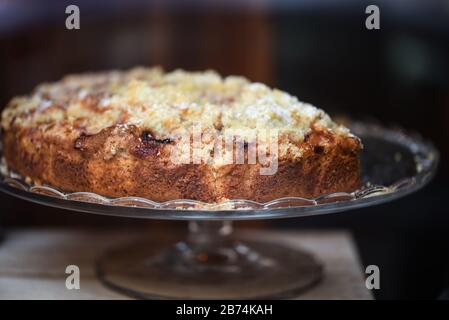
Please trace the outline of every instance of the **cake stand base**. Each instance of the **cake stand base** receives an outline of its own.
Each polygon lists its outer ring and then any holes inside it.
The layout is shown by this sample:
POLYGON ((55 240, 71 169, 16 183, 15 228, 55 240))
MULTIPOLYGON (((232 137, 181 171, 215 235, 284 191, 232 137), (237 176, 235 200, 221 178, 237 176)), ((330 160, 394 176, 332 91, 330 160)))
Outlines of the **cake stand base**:
POLYGON ((240 241, 231 237, 232 227, 230 222, 190 222, 187 240, 179 242, 167 248, 151 252, 151 242, 142 242, 109 251, 102 256, 97 265, 97 269, 100 280, 109 287, 132 297, 144 299, 245 299, 286 298, 295 297, 300 293, 318 283, 323 274, 321 265, 309 253, 282 245, 260 241, 240 241))

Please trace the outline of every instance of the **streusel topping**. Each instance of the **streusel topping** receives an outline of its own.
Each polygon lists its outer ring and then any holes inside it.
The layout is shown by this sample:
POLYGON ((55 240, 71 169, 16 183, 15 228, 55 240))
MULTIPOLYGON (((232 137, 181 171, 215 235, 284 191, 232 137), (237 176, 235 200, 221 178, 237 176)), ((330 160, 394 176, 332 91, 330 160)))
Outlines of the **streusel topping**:
POLYGON ((106 128, 116 125, 133 125, 150 130, 156 137, 166 137, 179 128, 189 128, 193 126, 200 126, 204 129, 212 129, 224 132, 229 129, 278 129, 281 134, 286 134, 296 140, 302 140, 307 132, 313 126, 323 127, 338 134, 348 135, 347 129, 334 123, 322 110, 303 102, 283 91, 272 89, 261 83, 252 83, 245 78, 236 76, 222 77, 214 71, 196 72, 188 72, 181 70, 166 73, 160 68, 135 68, 128 71, 119 71, 70 75, 57 82, 44 84, 37 87, 30 96, 15 97, 3 112, 2 119, 2 127, 6 130, 12 126, 49 128, 55 132, 57 127, 71 128, 86 134, 95 134, 106 128))

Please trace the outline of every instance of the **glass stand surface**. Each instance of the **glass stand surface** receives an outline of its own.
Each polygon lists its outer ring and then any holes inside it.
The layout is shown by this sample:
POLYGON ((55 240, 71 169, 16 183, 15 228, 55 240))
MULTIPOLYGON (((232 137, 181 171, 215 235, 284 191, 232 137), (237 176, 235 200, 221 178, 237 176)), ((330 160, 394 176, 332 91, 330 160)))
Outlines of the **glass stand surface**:
POLYGON ((374 124, 354 122, 350 124, 351 130, 363 140, 364 148, 360 155, 362 177, 364 185, 360 190, 323 195, 314 199, 308 199, 293 197, 277 199, 264 203, 243 199, 235 199, 219 204, 207 204, 187 199, 178 199, 159 203, 148 199, 134 197, 110 198, 87 192, 67 193, 49 186, 30 185, 23 178, 1 166, 0 177, 0 190, 21 199, 45 205, 76 211, 132 218, 175 220, 188 221, 188 232, 186 238, 174 244, 155 245, 155 239, 124 245, 106 252, 99 258, 97 266, 98 275, 102 282, 113 289, 137 298, 245 299, 260 298, 286 298, 296 296, 302 291, 316 284, 323 276, 323 268, 312 255, 304 251, 259 239, 241 239, 233 237, 231 221, 242 220, 296 218, 312 215, 341 212, 388 202, 408 195, 424 187, 436 173, 440 153, 431 144, 415 134, 408 134, 399 129, 390 129, 374 124))

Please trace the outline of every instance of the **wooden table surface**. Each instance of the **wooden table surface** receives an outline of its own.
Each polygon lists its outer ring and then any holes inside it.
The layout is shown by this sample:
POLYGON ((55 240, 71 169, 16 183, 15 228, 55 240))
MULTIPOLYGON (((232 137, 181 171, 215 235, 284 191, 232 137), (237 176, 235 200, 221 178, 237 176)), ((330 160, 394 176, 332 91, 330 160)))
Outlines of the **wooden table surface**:
MULTIPOLYGON (((112 246, 143 237, 150 237, 159 238, 171 233, 166 231, 141 230, 125 231, 109 230, 37 229, 28 230, 11 230, 7 232, 4 240, 0 245, 0 299, 126 299, 128 298, 103 286, 98 280, 95 273, 95 260, 104 250, 112 246), (81 278, 79 290, 68 290, 65 285, 66 275, 65 270, 67 265, 77 265, 80 269, 81 278)), ((364 276, 353 241, 347 232, 301 232, 269 231, 265 229, 239 231, 246 237, 262 238, 265 240, 281 242, 293 247, 298 246, 313 252, 325 267, 325 277, 317 286, 302 294, 298 299, 372 299, 372 294, 365 286, 364 276)))

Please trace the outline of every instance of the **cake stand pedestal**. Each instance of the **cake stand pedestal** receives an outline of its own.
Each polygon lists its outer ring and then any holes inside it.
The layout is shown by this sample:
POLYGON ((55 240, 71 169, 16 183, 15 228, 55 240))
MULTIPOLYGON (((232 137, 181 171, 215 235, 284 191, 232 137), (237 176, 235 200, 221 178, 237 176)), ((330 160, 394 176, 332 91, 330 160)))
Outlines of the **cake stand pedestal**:
POLYGON ((213 299, 224 299, 279 298, 295 296, 303 290, 317 283, 322 278, 322 267, 310 253, 277 244, 261 241, 254 241, 233 238, 231 221, 193 221, 188 223, 188 234, 186 239, 156 252, 150 252, 151 243, 144 242, 136 243, 110 251, 101 257, 98 264, 98 273, 101 279, 106 285, 126 294, 140 298, 213 299))

